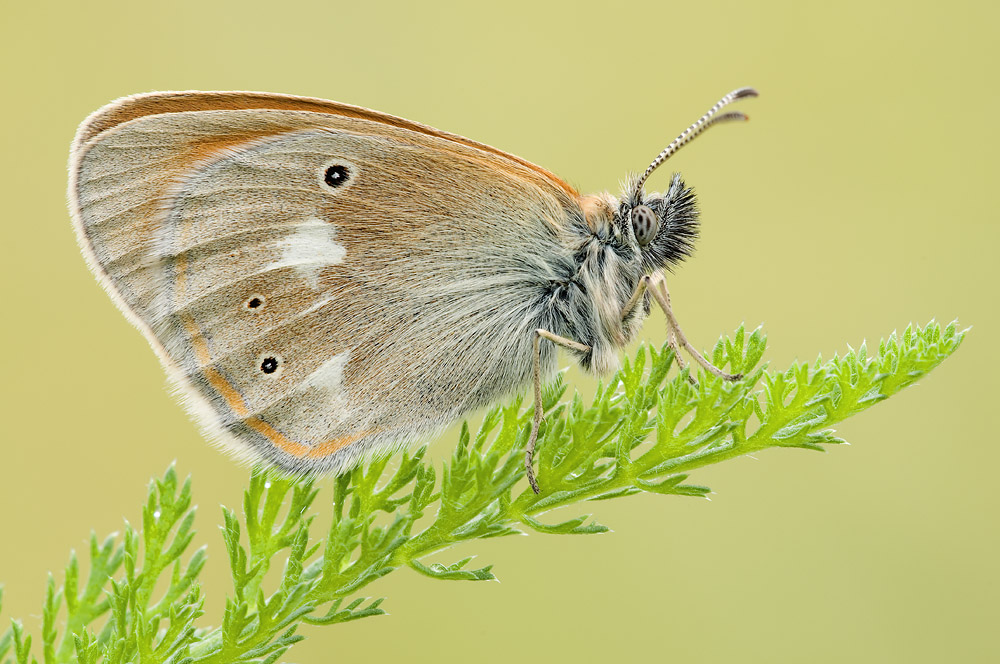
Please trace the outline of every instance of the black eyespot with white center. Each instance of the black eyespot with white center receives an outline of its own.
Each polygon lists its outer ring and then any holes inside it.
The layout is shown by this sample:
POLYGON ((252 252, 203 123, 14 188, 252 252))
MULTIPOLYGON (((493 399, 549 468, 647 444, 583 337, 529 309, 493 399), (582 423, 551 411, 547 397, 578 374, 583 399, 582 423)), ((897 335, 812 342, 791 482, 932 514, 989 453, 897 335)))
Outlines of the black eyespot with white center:
POLYGON ((260 368, 261 371, 266 374, 272 374, 276 372, 279 366, 279 362, 277 358, 272 356, 268 356, 261 361, 260 368))
POLYGON ((350 176, 350 171, 346 166, 339 164, 335 164, 328 167, 324 174, 324 183, 331 188, 336 188, 340 187, 346 183, 350 176))
POLYGON ((631 218, 634 236, 640 246, 645 246, 652 242, 658 233, 660 228, 660 219, 652 209, 644 205, 639 205, 632 209, 631 214, 631 218))

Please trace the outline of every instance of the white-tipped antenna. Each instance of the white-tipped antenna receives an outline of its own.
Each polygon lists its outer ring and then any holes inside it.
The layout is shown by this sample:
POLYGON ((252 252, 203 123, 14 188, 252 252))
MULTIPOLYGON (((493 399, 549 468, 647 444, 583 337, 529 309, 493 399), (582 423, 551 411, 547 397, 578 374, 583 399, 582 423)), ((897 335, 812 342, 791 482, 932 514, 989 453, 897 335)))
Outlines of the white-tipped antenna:
POLYGON ((710 109, 696 122, 686 129, 657 156, 636 183, 633 194, 633 199, 638 199, 645 182, 652 173, 665 161, 682 147, 713 125, 724 122, 735 120, 747 120, 748 116, 741 112, 735 111, 717 115, 723 108, 739 99, 758 96, 758 92, 752 88, 747 87, 735 90, 726 95, 710 109))

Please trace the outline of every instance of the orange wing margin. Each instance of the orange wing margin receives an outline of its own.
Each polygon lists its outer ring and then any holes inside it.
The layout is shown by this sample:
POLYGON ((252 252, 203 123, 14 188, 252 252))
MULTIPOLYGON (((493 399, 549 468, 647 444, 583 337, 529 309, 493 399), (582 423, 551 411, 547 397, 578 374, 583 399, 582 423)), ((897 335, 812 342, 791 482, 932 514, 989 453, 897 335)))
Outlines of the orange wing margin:
POLYGON ((526 160, 493 147, 467 138, 395 116, 362 107, 315 98, 269 93, 232 91, 216 92, 185 91, 181 92, 155 92, 126 97, 116 101, 111 107, 91 117, 79 131, 77 149, 98 134, 125 122, 149 115, 199 111, 226 110, 266 109, 316 112, 361 119, 386 124, 418 133, 448 140, 510 160, 536 173, 553 186, 575 200, 581 195, 570 185, 549 171, 526 160))

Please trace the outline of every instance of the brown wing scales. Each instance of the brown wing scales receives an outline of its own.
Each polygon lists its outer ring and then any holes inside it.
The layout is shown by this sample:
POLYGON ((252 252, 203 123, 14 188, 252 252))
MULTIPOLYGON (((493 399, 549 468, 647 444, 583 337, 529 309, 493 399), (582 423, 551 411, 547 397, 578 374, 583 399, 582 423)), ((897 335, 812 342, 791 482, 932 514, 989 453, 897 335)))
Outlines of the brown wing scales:
MULTIPOLYGON (((71 166, 71 192, 82 242, 113 296, 150 339, 203 425, 247 457, 268 459, 292 471, 344 470, 367 451, 386 449, 441 424, 488 393, 517 386, 524 378, 502 356, 522 352, 529 330, 520 330, 523 277, 517 271, 526 249, 546 239, 576 201, 575 192, 542 169, 471 141, 362 109, 336 105, 319 114, 312 103, 262 114, 236 106, 233 96, 213 95, 133 99, 92 118, 80 131, 71 166), (487 350, 500 386, 463 384, 461 376, 484 374, 476 363, 478 337, 452 333, 463 325, 469 330, 511 327, 512 346, 487 350), (347 167, 348 183, 332 188, 324 184, 323 170, 333 162, 347 167), (491 308, 481 307, 483 285, 503 289, 491 308)), ((272 108, 253 96, 249 108, 272 108)))

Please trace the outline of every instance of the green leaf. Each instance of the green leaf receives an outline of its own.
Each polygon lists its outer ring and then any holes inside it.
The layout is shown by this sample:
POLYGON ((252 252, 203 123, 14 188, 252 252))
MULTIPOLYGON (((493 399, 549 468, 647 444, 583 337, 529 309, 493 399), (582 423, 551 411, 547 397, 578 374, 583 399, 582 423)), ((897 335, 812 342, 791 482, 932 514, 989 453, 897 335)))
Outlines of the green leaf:
MULTIPOLYGON (((912 326, 881 341, 872 357, 865 343, 841 356, 773 371, 762 363, 767 341, 759 328, 747 334, 742 326, 729 338, 720 339, 710 354, 715 365, 746 376, 733 383, 699 370, 695 385, 689 380, 690 368, 671 374, 675 358, 669 347, 640 349, 607 384, 599 385, 589 405, 578 393, 561 403, 566 387, 562 374, 544 388, 541 406, 547 414, 535 454, 542 493, 537 496, 524 481, 524 456, 534 404, 524 409, 521 397, 487 411, 477 431, 463 424, 458 445, 439 469, 426 459, 426 448, 379 459, 331 481, 333 517, 318 540, 312 534, 315 483, 255 468, 243 494, 241 512, 223 507, 221 533, 234 586, 221 614, 198 626, 205 608, 199 584, 208 557, 204 546, 190 553, 196 516, 190 478, 180 481, 173 466, 150 483, 138 530, 126 523, 122 536, 90 537, 89 570, 83 582, 76 553, 71 552, 61 585, 50 575, 42 609, 41 649, 44 663, 275 663, 304 636, 296 632, 300 624, 331 625, 383 614, 382 601, 357 596, 365 587, 402 566, 438 580, 493 580, 492 566, 466 570, 472 555, 449 565, 420 561, 461 542, 517 534, 527 529, 546 534, 595 534, 609 530, 586 515, 552 524, 541 518, 546 512, 591 501, 617 499, 639 493, 704 497, 710 489, 686 481, 697 468, 770 448, 822 449, 843 442, 830 427, 889 398, 931 371, 959 347, 965 335, 954 322, 942 328, 933 321, 923 328, 912 326), (267 574, 277 564, 282 574, 267 574)), ((17 620, 0 637, 0 664, 11 655, 19 664, 33 662, 31 637, 17 620)))
POLYGON ((557 524, 544 524, 526 515, 522 521, 538 532, 548 534, 594 534, 607 532, 611 529, 595 522, 588 524, 585 523, 592 515, 585 515, 557 524))
POLYGON ((472 581, 493 580, 497 578, 491 573, 492 565, 480 569, 470 570, 461 569, 472 560, 471 556, 450 565, 444 565, 436 563, 426 566, 416 560, 411 560, 409 564, 415 570, 424 575, 441 580, 461 580, 472 581))

